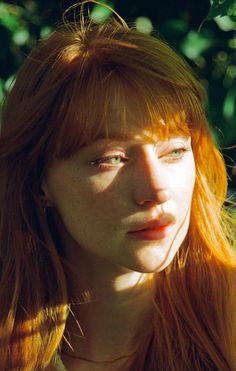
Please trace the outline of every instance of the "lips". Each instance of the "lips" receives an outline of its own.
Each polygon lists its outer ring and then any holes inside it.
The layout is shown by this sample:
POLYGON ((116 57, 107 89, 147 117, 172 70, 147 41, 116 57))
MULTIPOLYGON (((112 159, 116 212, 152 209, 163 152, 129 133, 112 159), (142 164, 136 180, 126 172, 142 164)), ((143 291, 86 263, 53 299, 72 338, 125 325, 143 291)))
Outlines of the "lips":
POLYGON ((164 217, 158 220, 156 220, 150 221, 136 227, 132 230, 128 232, 129 237, 136 238, 134 239, 149 240, 159 240, 168 237, 175 223, 174 224, 174 219, 169 217, 164 217))

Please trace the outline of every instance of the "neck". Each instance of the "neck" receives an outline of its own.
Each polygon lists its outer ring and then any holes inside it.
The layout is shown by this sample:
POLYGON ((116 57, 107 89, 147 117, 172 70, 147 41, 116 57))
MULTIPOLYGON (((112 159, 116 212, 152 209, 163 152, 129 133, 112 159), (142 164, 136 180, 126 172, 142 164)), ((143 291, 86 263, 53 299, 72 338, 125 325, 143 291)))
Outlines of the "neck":
POLYGON ((152 314, 152 303, 150 283, 151 281, 151 276, 131 271, 112 265, 106 261, 100 259, 80 250, 73 254, 68 248, 66 259, 68 263, 67 267, 68 285, 70 289, 69 294, 71 301, 71 313, 68 319, 65 334, 71 348, 65 341, 61 350, 66 354, 77 359, 85 359, 99 363, 121 360, 135 353, 140 345, 140 339, 144 339, 145 335, 149 336, 147 329, 151 327, 150 322, 152 314))

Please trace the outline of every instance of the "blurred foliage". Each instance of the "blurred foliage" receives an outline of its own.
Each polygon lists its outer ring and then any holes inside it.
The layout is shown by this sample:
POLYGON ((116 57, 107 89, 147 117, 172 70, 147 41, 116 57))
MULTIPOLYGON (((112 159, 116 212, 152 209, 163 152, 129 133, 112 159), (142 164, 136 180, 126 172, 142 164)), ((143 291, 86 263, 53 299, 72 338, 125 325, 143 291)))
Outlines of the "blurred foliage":
POLYGON ((218 16, 223 16, 227 15, 231 17, 233 19, 231 20, 236 20, 236 4, 235 0, 215 0, 213 1, 209 12, 207 18, 209 20, 213 19, 218 16))
MULTIPOLYGON (((151 33, 155 28, 162 39, 164 39, 186 58, 203 83, 208 93, 209 101, 206 110, 214 136, 223 151, 227 165, 231 188, 236 190, 236 150, 234 146, 236 142, 236 0, 188 0, 167 0, 163 1, 151 0, 147 1, 139 0, 129 0, 123 1, 115 0, 101 1, 110 6, 128 22, 134 24, 140 32, 151 33)), ((75 0, 62 0, 57 2, 52 0, 34 1, 36 0, 0 1, 0 102, 2 102, 6 93, 12 84, 16 72, 38 39, 44 37, 52 31, 66 9, 74 4, 75 0)), ((90 17, 97 22, 103 21, 110 16, 111 10, 97 5, 91 5, 90 17)), ((74 9, 74 17, 78 17, 78 11, 74 9)))

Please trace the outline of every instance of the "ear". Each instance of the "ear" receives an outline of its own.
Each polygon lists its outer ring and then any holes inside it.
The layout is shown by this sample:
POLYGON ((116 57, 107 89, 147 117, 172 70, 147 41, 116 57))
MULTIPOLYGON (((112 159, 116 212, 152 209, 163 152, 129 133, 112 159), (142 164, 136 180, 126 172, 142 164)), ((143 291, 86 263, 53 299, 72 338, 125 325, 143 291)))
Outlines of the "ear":
POLYGON ((42 203, 44 207, 51 207, 53 206, 52 197, 51 197, 48 185, 45 179, 43 179, 41 183, 40 196, 42 203))

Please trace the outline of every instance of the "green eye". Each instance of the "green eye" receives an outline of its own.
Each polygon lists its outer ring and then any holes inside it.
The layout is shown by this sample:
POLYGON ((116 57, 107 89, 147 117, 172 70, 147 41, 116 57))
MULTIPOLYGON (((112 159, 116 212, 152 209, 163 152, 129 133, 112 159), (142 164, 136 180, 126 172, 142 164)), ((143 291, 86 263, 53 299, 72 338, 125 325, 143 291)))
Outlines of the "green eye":
POLYGON ((105 156, 103 157, 90 162, 91 165, 97 165, 100 167, 108 167, 117 166, 123 164, 123 163, 128 161, 128 158, 126 157, 122 154, 121 155, 117 154, 118 155, 113 155, 105 156))
POLYGON ((186 148, 178 148, 176 149, 175 149, 171 152, 169 153, 169 157, 172 159, 177 159, 182 158, 185 152, 186 152, 186 148))
POLYGON ((183 150, 181 149, 177 149, 179 150, 175 150, 171 153, 172 157, 176 158, 177 157, 181 156, 183 152, 183 150))
POLYGON ((117 165, 121 163, 121 156, 113 156, 115 157, 110 157, 108 163, 112 164, 113 165, 117 165))

